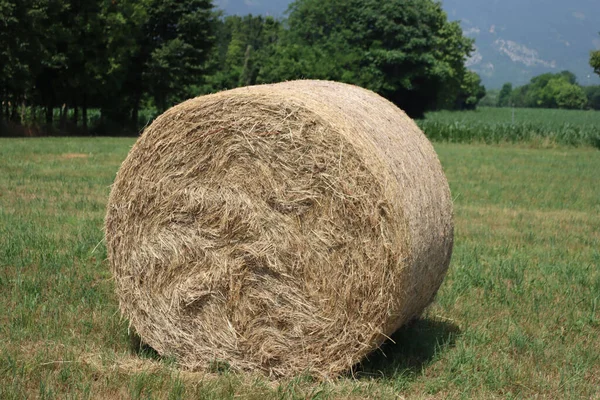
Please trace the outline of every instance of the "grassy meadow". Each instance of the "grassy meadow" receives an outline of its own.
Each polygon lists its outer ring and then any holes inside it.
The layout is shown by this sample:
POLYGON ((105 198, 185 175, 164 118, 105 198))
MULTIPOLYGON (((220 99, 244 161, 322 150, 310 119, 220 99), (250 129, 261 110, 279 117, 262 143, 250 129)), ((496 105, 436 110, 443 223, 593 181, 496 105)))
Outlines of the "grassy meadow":
POLYGON ((431 140, 446 142, 459 143, 527 143, 536 147, 553 147, 557 145, 580 146, 593 146, 600 149, 600 112, 596 111, 523 108, 497 108, 481 107, 476 110, 459 112, 451 111, 440 111, 428 113, 425 119, 417 122, 431 140))
MULTIPOLYGON (((275 383, 256 376, 217 371, 204 374, 178 371, 172 360, 159 360, 149 352, 135 353, 127 336, 127 321, 121 320, 106 259, 102 228, 109 186, 134 140, 119 138, 0 139, 0 399, 158 398, 162 399, 381 398, 600 398, 600 152, 594 148, 561 146, 562 139, 552 148, 538 149, 520 145, 455 144, 450 138, 435 145, 451 185, 455 206, 456 239, 452 264, 436 300, 421 320, 400 330, 384 348, 359 367, 354 376, 346 376, 332 382, 319 383, 305 377, 275 383)), ((594 118, 572 129, 599 129, 594 118)), ((478 113, 462 115, 477 120, 478 113)))

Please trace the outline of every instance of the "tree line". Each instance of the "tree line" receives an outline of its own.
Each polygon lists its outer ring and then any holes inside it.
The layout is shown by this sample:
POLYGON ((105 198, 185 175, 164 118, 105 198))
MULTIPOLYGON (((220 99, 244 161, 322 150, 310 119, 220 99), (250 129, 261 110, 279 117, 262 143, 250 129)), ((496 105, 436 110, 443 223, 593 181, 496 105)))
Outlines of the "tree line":
POLYGON ((214 34, 217 18, 211 0, 0 0, 0 100, 3 108, 0 118, 13 124, 40 123, 49 129, 65 130, 69 127, 77 127, 84 131, 88 130, 89 110, 100 110, 94 128, 100 129, 105 124, 126 127, 137 127, 139 111, 149 102, 165 109, 173 97, 188 95, 188 88, 205 70, 206 60, 215 42, 214 34))
POLYGON ((474 108, 485 92, 478 75, 465 69, 465 60, 473 49, 473 41, 463 36, 459 23, 449 21, 439 2, 431 0, 297 0, 291 4, 286 19, 258 16, 223 16, 210 0, 0 0, 0 126, 34 126, 54 132, 86 132, 114 134, 126 131, 135 132, 153 117, 186 98, 239 86, 308 78, 334 80, 360 85, 381 94, 417 118, 427 110, 445 108, 474 108))
POLYGON ((412 116, 422 116, 425 110, 440 108, 474 108, 477 102, 486 93, 479 77, 465 68, 465 60, 473 48, 473 41, 463 36, 458 22, 449 22, 439 3, 427 0, 396 0, 384 2, 373 0, 301 0, 291 4, 288 17, 284 22, 269 17, 231 16, 223 19, 217 30, 217 57, 213 58, 215 73, 207 75, 205 92, 221 90, 238 86, 307 78, 333 80, 355 84, 372 90, 391 100, 412 116))
POLYGON ((575 75, 569 71, 564 71, 557 73, 546 73, 533 77, 529 83, 515 88, 511 83, 505 83, 500 90, 489 90, 478 105, 493 107, 510 107, 576 109, 585 109, 600 110, 600 85, 586 86, 579 85, 575 75))

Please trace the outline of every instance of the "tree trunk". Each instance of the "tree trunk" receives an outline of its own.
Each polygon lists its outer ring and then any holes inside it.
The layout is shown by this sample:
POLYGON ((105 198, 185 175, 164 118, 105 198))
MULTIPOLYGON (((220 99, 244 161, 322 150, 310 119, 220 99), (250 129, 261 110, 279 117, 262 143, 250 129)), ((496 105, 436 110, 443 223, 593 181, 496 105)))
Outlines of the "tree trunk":
POLYGON ((136 94, 134 101, 132 112, 132 125, 136 131, 138 129, 139 113, 139 108, 141 99, 141 95, 140 94, 136 94))
POLYGON ((73 114, 72 121, 75 126, 76 127, 77 127, 79 116, 79 108, 76 103, 73 107, 73 114))
POLYGON ((4 119, 4 116, 2 110, 2 106, 7 99, 4 97, 8 94, 7 93, 6 89, 2 90, 0 88, 0 121, 1 123, 4 119))
POLYGON ((87 94, 85 93, 83 94, 82 103, 82 128, 84 133, 87 133, 88 129, 87 107, 87 94))
MULTIPOLYGON (((21 104, 21 108, 20 119, 21 123, 23 123, 25 122, 26 106, 26 102, 24 99, 21 104)), ((30 121, 29 121, 30 123, 32 122, 30 121)))
POLYGON ((15 101, 11 102, 11 107, 10 120, 13 122, 17 123, 19 122, 18 117, 18 107, 17 100, 13 100, 15 101))
POLYGON ((53 106, 49 104, 47 105, 46 106, 45 117, 45 121, 48 128, 51 128, 53 123, 53 106))
POLYGON ((139 119, 139 105, 137 104, 135 104, 132 111, 132 119, 131 117, 132 126, 134 126, 137 130, 137 126, 139 119))
POLYGON ((63 105, 61 108, 60 125, 60 129, 64 131, 66 128, 68 118, 68 114, 69 108, 67 104, 63 104, 63 105))

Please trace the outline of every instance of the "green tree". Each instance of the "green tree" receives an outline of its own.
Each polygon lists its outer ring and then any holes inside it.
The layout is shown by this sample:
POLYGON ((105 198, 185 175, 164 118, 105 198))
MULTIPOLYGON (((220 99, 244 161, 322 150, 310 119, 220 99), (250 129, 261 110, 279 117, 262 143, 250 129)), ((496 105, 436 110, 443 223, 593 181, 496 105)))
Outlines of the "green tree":
POLYGON ((600 50, 591 53, 590 60, 590 64, 594 70, 595 73, 600 75, 600 50))
POLYGON ((66 1, 54 0, 0 0, 0 69, 0 93, 5 107, 4 116, 16 122, 20 119, 17 112, 18 105, 30 102, 37 96, 37 101, 47 105, 46 120, 52 123, 51 105, 57 102, 54 87, 62 86, 62 82, 58 79, 60 70, 66 67, 64 49, 56 45, 68 36, 66 28, 61 22, 68 5, 66 1))
POLYGON ((586 95, 588 102, 588 108, 596 110, 600 110, 600 85, 594 85, 596 86, 591 86, 583 87, 583 89, 586 95))
POLYGON ((139 107, 141 103, 145 86, 141 81, 141 75, 145 67, 141 56, 144 33, 144 25, 149 19, 148 8, 151 4, 149 0, 123 0, 117 1, 103 0, 102 7, 102 16, 105 26, 105 34, 107 38, 106 49, 107 55, 105 68, 102 75, 103 90, 95 100, 101 109, 101 123, 111 121, 122 126, 137 124, 139 107))
POLYGON ((595 50, 597 51, 592 51, 590 55, 590 65, 594 70, 596 74, 600 75, 600 50, 595 50))
POLYGON ((490 90, 486 90, 486 93, 484 97, 479 101, 478 106, 485 107, 497 107, 498 105, 498 98, 500 91, 501 90, 495 89, 488 89, 490 90))
POLYGON ((562 78, 551 73, 546 73, 537 76, 531 79, 530 84, 526 86, 525 99, 525 107, 537 107, 554 108, 556 105, 554 97, 556 93, 552 88, 546 88, 553 79, 558 78, 556 82, 564 80, 562 78))
POLYGON ((537 93, 537 105, 541 107, 550 108, 580 109, 585 107, 587 103, 587 98, 582 88, 576 84, 576 80, 573 76, 563 73, 554 75, 537 93))
POLYGON ((583 109, 586 105, 588 101, 585 93, 581 87, 577 85, 571 84, 563 84, 557 92, 556 95, 556 103, 558 108, 569 109, 583 109))
POLYGON ((529 94, 529 90, 530 84, 527 84, 522 86, 514 88, 511 92, 510 97, 506 104, 507 106, 511 105, 514 107, 535 107, 535 104, 531 102, 529 94))
POLYGON ((579 109, 585 107, 587 103, 587 98, 585 92, 577 83, 576 76, 572 73, 568 71, 563 71, 557 74, 547 73, 532 78, 529 84, 517 88, 513 90, 510 96, 510 100, 514 106, 523 107, 558 108, 579 109))
POLYGON ((9 101, 14 100, 13 88, 11 84, 15 73, 15 69, 26 71, 26 66, 21 63, 25 62, 15 52, 18 48, 16 39, 20 36, 15 32, 18 32, 19 25, 18 10, 18 4, 12 0, 0 0, 0 42, 2 45, 0 47, 0 106, 5 106, 0 108, 0 121, 10 117, 9 101))
POLYGON ((254 85, 258 80, 259 73, 267 58, 273 56, 271 47, 276 43, 282 30, 281 23, 271 17, 267 17, 247 15, 243 17, 237 16, 229 16, 218 21, 217 34, 217 45, 211 57, 210 66, 211 73, 207 78, 207 86, 203 92, 228 89, 239 86, 254 85))
POLYGON ((577 78, 575 74, 570 71, 566 70, 564 70, 557 74, 557 77, 559 77, 571 84, 576 85, 577 85, 577 78))
POLYGON ((144 36, 138 56, 142 59, 142 65, 140 77, 145 85, 140 91, 150 93, 160 111, 166 110, 168 104, 182 99, 186 94, 185 88, 194 83, 201 77, 205 69, 205 64, 214 42, 214 36, 213 32, 215 16, 212 10, 213 6, 211 0, 152 0, 147 11, 149 17, 144 26, 144 36))
POLYGON ((498 100, 497 105, 500 107, 506 107, 510 105, 511 97, 513 89, 513 87, 511 83, 505 83, 502 87, 498 96, 498 100))
POLYGON ((357 84, 375 91, 394 102, 412 116, 421 116, 425 110, 454 102, 465 74, 464 60, 472 49, 472 40, 465 38, 457 22, 449 22, 439 3, 432 0, 392 0, 383 2, 378 0, 297 0, 290 5, 288 22, 289 31, 282 40, 281 47, 276 50, 277 56, 259 75, 260 80, 267 81, 301 78, 316 78, 337 80, 357 84))
POLYGON ((467 71, 462 82, 461 83, 460 90, 456 98, 454 108, 461 110, 474 110, 479 102, 486 94, 486 88, 481 84, 481 79, 478 74, 472 71, 467 71))
POLYGON ((123 124, 129 121, 135 126, 138 120, 138 115, 144 95, 149 95, 160 112, 169 105, 188 96, 188 90, 191 84, 198 84, 206 68, 207 61, 215 40, 214 33, 217 15, 210 0, 122 0, 106 2, 105 12, 110 38, 108 47, 110 56, 109 62, 108 79, 115 87, 116 93, 112 93, 103 100, 103 115, 118 123, 123 124))
MULTIPOLYGON (((82 124, 84 131, 87 130, 88 117, 87 115, 90 99, 96 99, 105 86, 102 77, 108 69, 107 41, 105 37, 105 22, 102 16, 102 3, 97 0, 88 0, 84 1, 70 0, 67 17, 69 30, 69 35, 66 41, 66 69, 63 73, 63 78, 66 83, 66 91, 64 102, 73 109, 73 124, 77 125, 79 118, 79 110, 82 109, 82 124)), ((65 127, 67 113, 65 108, 61 116, 61 128, 65 127)))
POLYGON ((60 128, 66 128, 68 115, 72 116, 72 123, 77 124, 81 116, 86 128, 88 107, 101 107, 102 121, 111 120, 123 125, 133 120, 135 124, 142 101, 152 101, 160 110, 188 95, 190 87, 201 80, 214 39, 214 25, 217 15, 210 0, 0 0, 0 102, 3 106, 0 116, 18 122, 17 106, 24 111, 28 105, 33 112, 39 106, 45 109, 46 126, 53 126, 56 107, 60 110, 60 128))

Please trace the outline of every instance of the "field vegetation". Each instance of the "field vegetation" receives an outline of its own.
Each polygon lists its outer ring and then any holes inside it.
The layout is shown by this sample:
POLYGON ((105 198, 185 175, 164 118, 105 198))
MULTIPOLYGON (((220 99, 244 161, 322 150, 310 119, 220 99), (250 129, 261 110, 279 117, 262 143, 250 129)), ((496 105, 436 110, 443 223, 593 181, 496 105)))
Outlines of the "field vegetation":
POLYGON ((0 399, 40 398, 150 398, 257 399, 280 398, 532 398, 595 398, 600 381, 600 199, 598 195, 600 152, 590 147, 572 148, 561 146, 542 150, 508 144, 499 146, 440 142, 435 145, 449 179, 455 203, 456 241, 452 265, 435 302, 420 320, 400 330, 385 347, 350 374, 332 382, 319 383, 304 377, 273 383, 255 375, 239 375, 217 366, 208 374, 179 371, 172 360, 159 358, 149 350, 131 346, 127 331, 127 321, 121 319, 107 262, 102 229, 105 206, 111 183, 133 140, 116 138, 88 139, 49 138, 45 139, 5 139, 0 142, 0 360, 0 399))
POLYGON ((581 146, 594 146, 600 149, 600 112, 594 111, 504 107, 504 108, 481 107, 474 111, 465 111, 459 112, 443 111, 431 112, 427 114, 425 119, 419 121, 420 126, 431 140, 459 143, 526 143, 539 147, 550 147, 558 145, 581 146))

